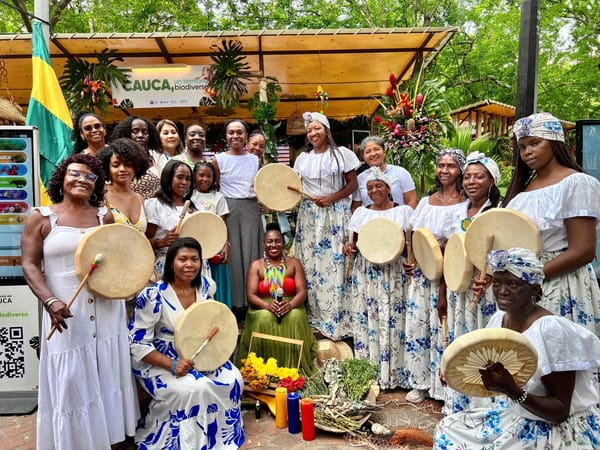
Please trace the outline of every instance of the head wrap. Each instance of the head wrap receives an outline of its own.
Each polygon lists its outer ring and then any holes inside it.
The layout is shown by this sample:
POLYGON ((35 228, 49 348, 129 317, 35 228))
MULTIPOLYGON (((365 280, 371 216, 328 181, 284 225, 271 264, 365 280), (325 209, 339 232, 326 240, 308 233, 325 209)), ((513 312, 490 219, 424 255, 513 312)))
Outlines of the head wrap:
POLYGON ((438 156, 436 160, 436 166, 440 160, 443 156, 448 155, 452 157, 457 163, 462 174, 466 159, 464 153, 461 149, 455 148, 449 148, 439 152, 438 156))
POLYGON ((472 152, 467 156, 465 164, 463 168, 463 173, 470 164, 480 163, 485 167, 490 174, 496 185, 499 183, 501 176, 498 166, 494 160, 488 157, 482 152, 472 152))
POLYGON ((487 262, 492 272, 507 271, 529 284, 541 285, 544 278, 543 265, 532 250, 518 247, 507 250, 492 250, 488 255, 487 262))
POLYGON ((382 172, 379 167, 374 166, 368 169, 367 174, 365 185, 370 181, 378 180, 384 182, 389 188, 391 192, 392 189, 392 183, 391 179, 382 172))
POLYGON ((513 132, 517 141, 523 137, 533 136, 545 139, 565 142, 563 127, 559 119, 548 113, 544 112, 540 113, 536 113, 526 117, 518 119, 513 126, 513 132))
POLYGON ((318 112, 305 112, 304 114, 303 112, 304 125, 306 129, 308 125, 308 124, 313 121, 317 121, 324 125, 326 128, 330 129, 330 124, 326 116, 318 112))

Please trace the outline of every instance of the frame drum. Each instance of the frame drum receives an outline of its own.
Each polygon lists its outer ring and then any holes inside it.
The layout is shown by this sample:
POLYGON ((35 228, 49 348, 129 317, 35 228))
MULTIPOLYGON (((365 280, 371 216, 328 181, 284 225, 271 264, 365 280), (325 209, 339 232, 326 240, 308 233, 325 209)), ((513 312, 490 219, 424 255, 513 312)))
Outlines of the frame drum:
POLYGON ((254 188, 259 202, 271 210, 276 211, 287 211, 295 207, 301 198, 301 194, 286 188, 289 186, 295 187, 302 192, 302 185, 300 177, 292 168, 280 163, 271 163, 261 168, 257 173, 254 180, 254 188))
POLYGON ((132 227, 124 224, 108 224, 99 227, 86 234, 81 240, 75 255, 75 269, 80 280, 86 275, 96 254, 100 253, 104 256, 101 262, 87 281, 87 288, 92 292, 108 299, 119 299, 128 298, 138 293, 146 286, 154 271, 155 256, 150 243, 144 234, 132 227), (135 262, 131 261, 131 257, 135 257, 135 262))
POLYGON ((183 221, 179 233, 180 237, 193 237, 199 242, 202 248, 202 255, 203 259, 210 259, 222 250, 227 240, 227 228, 225 223, 221 217, 212 212, 206 211, 200 211, 186 216, 183 221))
POLYGON ((467 333, 454 340, 443 352, 440 369, 446 381, 451 388, 465 395, 481 397, 487 397, 500 395, 500 393, 487 390, 482 382, 479 370, 491 363, 500 362, 510 372, 518 386, 524 386, 537 370, 538 357, 537 351, 523 334, 506 328, 484 328, 467 333))
POLYGON ((371 263, 381 265, 391 263, 399 257, 404 249, 405 241, 404 232, 399 224, 387 218, 375 218, 366 222, 361 229, 358 237, 357 246, 363 256, 371 263))
POLYGON ((492 234, 494 238, 492 250, 501 249, 507 250, 514 247, 528 248, 538 255, 541 249, 541 239, 539 230, 533 221, 523 213, 509 208, 493 208, 476 217, 467 229, 465 237, 465 247, 470 260, 482 273, 486 268, 487 260, 486 241, 488 234, 492 234))
POLYGON ((454 292, 464 292, 471 285, 474 271, 474 267, 467 255, 464 244, 465 234, 461 232, 452 235, 449 239, 446 245, 444 254, 443 269, 444 277, 447 287, 454 292))
POLYGON ((427 279, 435 281, 441 279, 443 272, 443 258, 439 244, 437 240, 431 231, 425 228, 420 228, 413 231, 412 236, 412 246, 415 258, 420 269, 427 279))
POLYGON ((216 370, 230 358, 236 348, 238 336, 238 327, 236 317, 225 304, 212 300, 208 300, 195 303, 189 307, 185 311, 177 321, 174 331, 174 342, 175 348, 181 358, 190 359, 204 342, 213 328, 218 326, 218 331, 198 355, 194 358, 195 368, 200 371, 207 371, 216 370))

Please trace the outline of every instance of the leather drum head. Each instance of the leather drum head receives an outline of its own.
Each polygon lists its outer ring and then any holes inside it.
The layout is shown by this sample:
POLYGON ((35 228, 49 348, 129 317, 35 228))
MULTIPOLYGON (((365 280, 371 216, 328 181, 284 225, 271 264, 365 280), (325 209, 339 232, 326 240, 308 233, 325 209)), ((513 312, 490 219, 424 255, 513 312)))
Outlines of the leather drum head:
POLYGON ((261 168, 256 175, 254 181, 254 188, 259 202, 268 208, 274 211, 287 211, 294 208, 301 198, 301 194, 286 188, 291 185, 302 191, 302 185, 300 177, 292 168, 280 163, 271 163, 261 168))
POLYGON ((404 249, 405 241, 404 232, 399 224, 387 218, 375 218, 366 222, 361 229, 358 237, 357 246, 363 256, 370 262, 374 264, 387 264, 392 262, 398 258, 404 249))
POLYGON ((449 289, 454 292, 464 292, 472 283, 474 268, 466 253, 464 245, 465 234, 459 232, 450 237, 446 245, 444 253, 443 271, 446 284, 449 289))
POLYGON ((138 293, 146 286, 154 271, 155 256, 150 243, 144 234, 132 227, 124 224, 108 224, 99 227, 86 234, 81 240, 75 254, 75 270, 81 280, 88 272, 93 260, 99 252, 104 256, 87 281, 88 290, 107 299, 119 299, 128 298, 138 293))
POLYGON ((413 231, 412 236, 412 245, 414 256, 419 267, 427 279, 435 281, 441 279, 443 272, 443 258, 439 244, 431 231, 425 228, 420 228, 413 231))
POLYGON ((195 303, 186 309, 175 325, 174 336, 174 345, 180 357, 187 359, 191 359, 198 349, 206 339, 211 330, 216 326, 219 330, 199 354, 194 358, 195 368, 200 371, 209 371, 216 370, 228 360, 236 348, 238 336, 238 326, 235 316, 225 304, 212 300, 208 300, 195 303))
POLYGON ((518 211, 507 208, 493 208, 476 217, 468 227, 465 238, 465 247, 470 260, 481 272, 485 269, 487 259, 486 242, 488 234, 493 234, 494 238, 492 249, 502 249, 507 250, 514 247, 528 248, 538 255, 541 249, 541 239, 539 230, 533 221, 526 215, 518 211))
POLYGON ((214 256, 221 251, 227 240, 227 228, 225 223, 222 218, 214 213, 207 211, 200 211, 186 216, 183 221, 179 233, 180 237, 193 237, 199 242, 202 248, 202 255, 203 259, 208 259, 214 256))
POLYGON ((452 389, 469 396, 486 397, 500 395, 500 393, 487 390, 483 384, 479 371, 490 363, 500 362, 513 376, 517 385, 523 387, 536 372, 538 359, 537 351, 523 334, 504 328, 485 328, 470 332, 459 337, 448 346, 443 352, 440 368, 445 380, 452 389))

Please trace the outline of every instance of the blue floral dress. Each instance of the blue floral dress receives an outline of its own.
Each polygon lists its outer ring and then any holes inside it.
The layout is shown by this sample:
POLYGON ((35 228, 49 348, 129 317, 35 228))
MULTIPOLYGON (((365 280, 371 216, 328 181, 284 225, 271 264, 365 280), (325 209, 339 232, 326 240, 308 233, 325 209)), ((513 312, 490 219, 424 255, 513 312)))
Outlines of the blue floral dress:
MULTIPOLYGON (((498 449, 538 449, 542 450, 565 449, 591 450, 600 448, 600 409, 596 406, 600 400, 600 395, 595 385, 593 371, 600 367, 600 340, 588 330, 562 317, 550 315, 539 318, 523 333, 538 351, 538 369, 523 389, 532 394, 545 395, 546 390, 540 378, 554 371, 576 371, 576 379, 568 419, 558 424, 549 423, 502 395, 489 398, 472 398, 471 407, 465 411, 450 415, 438 424, 435 435, 434 450, 498 449)), ((488 328, 501 327, 504 312, 498 311, 490 320, 488 328)))
MULTIPOLYGON (((407 374, 404 368, 405 316, 405 302, 408 279, 402 267, 403 256, 390 263, 383 265, 370 263, 362 254, 357 253, 354 258, 349 283, 350 290, 348 299, 352 306, 352 322, 355 356, 362 359, 369 360, 379 368, 379 385, 384 389, 391 389, 399 387, 408 388, 407 374)), ((360 206, 352 215, 348 229, 359 234, 364 224, 375 218, 386 218, 398 223, 404 230, 408 225, 413 209, 406 204, 386 210, 374 210, 360 206)))
MULTIPOLYGON (((172 358, 178 357, 174 344, 174 326, 184 310, 170 284, 159 282, 145 289, 137 298, 134 314, 129 325, 134 374, 153 399, 148 415, 139 422, 135 438, 136 443, 141 450, 178 449, 182 450, 215 449, 238 449, 245 441, 240 399, 244 384, 239 370, 228 360, 215 371, 201 372, 193 369, 185 376, 177 378, 164 368, 147 364, 141 360, 155 349, 172 358)), ((196 295, 198 301, 204 301, 215 292, 215 284, 211 279, 205 277, 196 295)))

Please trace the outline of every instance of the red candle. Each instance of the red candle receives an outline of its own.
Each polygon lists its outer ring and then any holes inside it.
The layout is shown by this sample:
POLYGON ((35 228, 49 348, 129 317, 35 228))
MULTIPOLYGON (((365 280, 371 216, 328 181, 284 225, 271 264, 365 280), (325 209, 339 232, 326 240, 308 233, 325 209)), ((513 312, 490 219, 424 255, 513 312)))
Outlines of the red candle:
POLYGON ((300 404, 301 408, 301 412, 302 434, 303 440, 307 441, 311 441, 315 439, 314 412, 314 406, 312 398, 306 398, 301 400, 300 404))

